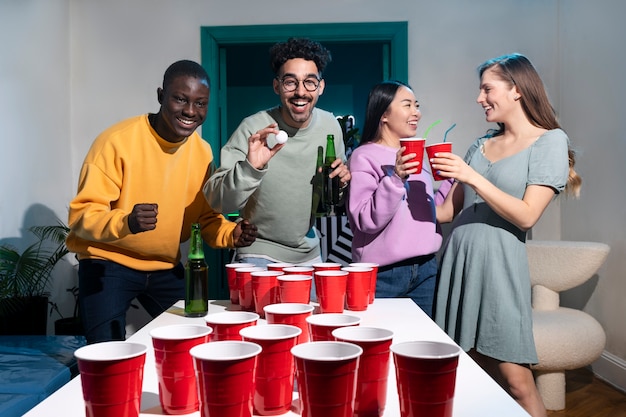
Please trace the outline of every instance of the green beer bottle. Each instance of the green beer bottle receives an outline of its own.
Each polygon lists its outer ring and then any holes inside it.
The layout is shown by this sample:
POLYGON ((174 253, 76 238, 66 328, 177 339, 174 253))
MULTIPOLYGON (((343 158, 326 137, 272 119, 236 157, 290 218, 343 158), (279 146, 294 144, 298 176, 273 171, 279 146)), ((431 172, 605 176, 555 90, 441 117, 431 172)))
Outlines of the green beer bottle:
POLYGON ((318 146, 317 154, 316 169, 312 182, 313 189, 312 200, 312 210, 316 218, 317 217, 322 217, 326 216, 326 210, 324 200, 324 181, 323 176, 324 154, 324 150, 322 146, 318 146))
POLYGON ((184 314, 188 317, 200 317, 205 316, 208 312, 208 267, 205 261, 203 250, 203 242, 199 222, 192 224, 191 238, 188 259, 185 268, 185 282, 186 288, 184 314))
POLYGON ((334 139, 334 135, 328 133, 323 170, 324 187, 323 198, 326 208, 327 215, 336 215, 336 207, 339 203, 340 189, 338 177, 330 178, 329 176, 333 169, 331 165, 336 159, 334 139))

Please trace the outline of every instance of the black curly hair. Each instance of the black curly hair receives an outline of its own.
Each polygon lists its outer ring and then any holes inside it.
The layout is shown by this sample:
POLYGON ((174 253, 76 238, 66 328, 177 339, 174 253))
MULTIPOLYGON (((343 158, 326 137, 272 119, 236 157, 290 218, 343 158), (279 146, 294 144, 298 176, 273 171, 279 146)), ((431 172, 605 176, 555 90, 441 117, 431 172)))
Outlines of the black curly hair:
POLYGON ((290 38, 285 42, 277 43, 270 48, 270 61, 273 72, 278 75, 280 69, 286 61, 296 58, 300 58, 311 61, 314 61, 320 74, 322 73, 327 65, 332 59, 330 51, 316 41, 304 38, 290 38))

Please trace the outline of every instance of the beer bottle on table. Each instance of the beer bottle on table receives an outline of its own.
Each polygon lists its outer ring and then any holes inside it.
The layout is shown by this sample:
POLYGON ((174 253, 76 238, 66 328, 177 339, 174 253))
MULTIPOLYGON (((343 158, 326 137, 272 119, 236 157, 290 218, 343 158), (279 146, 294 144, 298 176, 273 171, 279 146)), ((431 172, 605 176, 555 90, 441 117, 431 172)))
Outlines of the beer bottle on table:
POLYGON ((203 242, 199 223, 193 223, 192 227, 190 244, 188 258, 185 268, 185 282, 186 288, 184 314, 188 317, 200 317, 205 316, 208 312, 208 267, 205 261, 203 250, 203 242))
POLYGON ((336 207, 339 203, 340 188, 339 183, 339 179, 337 176, 330 178, 329 176, 333 169, 331 165, 336 159, 334 139, 334 135, 328 133, 323 170, 324 187, 323 198, 327 211, 327 215, 336 215, 336 207))

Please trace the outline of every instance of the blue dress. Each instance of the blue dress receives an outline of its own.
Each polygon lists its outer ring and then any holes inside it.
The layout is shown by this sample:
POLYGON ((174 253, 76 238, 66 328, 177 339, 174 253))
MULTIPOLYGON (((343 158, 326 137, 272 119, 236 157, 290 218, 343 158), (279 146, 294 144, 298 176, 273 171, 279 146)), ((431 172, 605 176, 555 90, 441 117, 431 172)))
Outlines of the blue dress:
MULTIPOLYGON (((466 351, 475 348, 477 352, 502 361, 523 364, 535 364, 537 360, 532 328, 531 288, 525 242, 526 233, 494 212, 471 187, 464 186, 464 208, 454 220, 441 262, 435 311, 435 321, 466 351)), ((560 128, 545 133, 529 147, 515 154, 492 163, 480 151, 488 137, 479 138, 468 151, 464 159, 472 168, 504 192, 522 200, 527 185, 545 185, 553 188, 557 194, 564 189, 569 175, 568 148, 568 137, 560 128)))

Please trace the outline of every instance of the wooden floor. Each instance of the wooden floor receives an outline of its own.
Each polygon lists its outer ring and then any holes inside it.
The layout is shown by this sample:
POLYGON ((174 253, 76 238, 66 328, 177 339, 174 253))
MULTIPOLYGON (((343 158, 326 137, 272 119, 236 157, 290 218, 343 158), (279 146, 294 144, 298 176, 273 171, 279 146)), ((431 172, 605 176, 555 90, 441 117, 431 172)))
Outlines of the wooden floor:
POLYGON ((594 376, 592 372, 584 368, 566 373, 566 409, 559 411, 548 411, 548 417, 626 417, 626 394, 616 389, 594 376))

